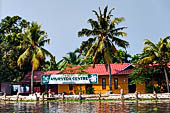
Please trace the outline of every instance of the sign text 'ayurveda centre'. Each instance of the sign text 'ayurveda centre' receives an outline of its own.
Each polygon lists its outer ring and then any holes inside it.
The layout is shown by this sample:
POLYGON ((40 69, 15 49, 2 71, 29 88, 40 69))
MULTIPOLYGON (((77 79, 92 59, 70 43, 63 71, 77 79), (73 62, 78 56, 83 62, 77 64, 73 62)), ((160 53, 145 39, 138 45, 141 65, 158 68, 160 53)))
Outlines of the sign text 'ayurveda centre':
POLYGON ((81 74, 83 75, 79 74, 58 74, 56 75, 41 75, 41 84, 98 84, 98 75, 96 74, 81 74))

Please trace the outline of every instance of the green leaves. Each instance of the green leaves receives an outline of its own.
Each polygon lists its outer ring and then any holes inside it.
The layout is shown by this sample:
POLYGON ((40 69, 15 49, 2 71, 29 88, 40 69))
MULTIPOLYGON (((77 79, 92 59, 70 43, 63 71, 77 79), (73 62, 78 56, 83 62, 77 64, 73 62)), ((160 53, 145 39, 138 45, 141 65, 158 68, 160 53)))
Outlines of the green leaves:
MULTIPOLYGON (((140 76, 142 76, 143 73, 145 73, 144 75, 149 75, 148 78, 152 79, 153 82, 155 79, 159 79, 163 76, 155 77, 157 71, 160 76, 162 72, 163 74, 164 72, 167 86, 168 93, 169 91, 169 81, 167 76, 166 69, 168 69, 168 64, 170 61, 170 51, 169 44, 168 40, 170 39, 169 37, 165 37, 164 39, 160 38, 160 40, 159 42, 155 44, 149 40, 145 39, 144 44, 146 45, 143 50, 143 58, 138 61, 138 65, 137 65, 141 71, 135 73, 139 75, 140 76), (147 69, 150 68, 150 70, 147 69), (147 67, 149 68, 146 68, 147 67), (143 71, 144 69, 144 72, 143 71)), ((132 78, 133 77, 136 75, 132 74, 132 78)), ((147 76, 143 76, 145 77, 147 76)), ((146 78, 142 78, 144 79, 146 78)))
MULTIPOLYGON (((88 56, 92 56, 93 58, 93 64, 97 63, 102 59, 100 58, 104 58, 105 63, 109 64, 112 63, 113 57, 114 59, 114 54, 118 56, 117 52, 118 53, 114 45, 114 44, 119 46, 125 48, 129 46, 129 44, 127 41, 117 38, 120 36, 125 37, 123 36, 127 36, 127 34, 121 30, 126 29, 126 27, 124 27, 116 28, 116 25, 125 20, 123 17, 118 18, 118 17, 115 18, 111 20, 111 13, 114 9, 114 8, 109 11, 109 13, 107 13, 108 9, 108 7, 107 5, 104 9, 103 14, 100 8, 99 6, 99 12, 93 10, 94 14, 98 17, 97 18, 96 20, 92 19, 89 19, 88 22, 91 26, 91 29, 85 28, 78 32, 78 36, 80 37, 85 36, 89 37, 90 36, 98 37, 93 40, 95 38, 89 38, 89 40, 85 41, 83 41, 81 46, 80 47, 81 52, 83 50, 88 49, 88 51, 85 57, 86 60, 88 56)), ((118 59, 121 57, 117 57, 118 59)))
POLYGON ((29 62, 31 62, 32 66, 33 71, 34 70, 37 70, 40 64, 40 61, 42 64, 45 60, 46 55, 47 56, 51 56, 49 57, 53 58, 52 54, 43 48, 43 47, 45 43, 49 43, 50 40, 45 38, 47 38, 47 33, 43 32, 45 31, 40 30, 41 26, 42 25, 38 25, 36 22, 32 22, 30 27, 28 28, 23 36, 24 40, 22 41, 21 45, 21 47, 24 47, 25 51, 23 54, 21 54, 18 60, 18 65, 20 66, 24 65, 26 61, 29 62), (22 46, 22 45, 26 45, 25 47, 23 46, 22 46))
POLYGON ((80 57, 82 57, 80 53, 80 51, 81 50, 77 49, 73 52, 71 52, 67 53, 67 56, 63 57, 57 64, 58 69, 60 70, 64 70, 69 64, 74 65, 78 65, 82 64, 82 58, 80 57))

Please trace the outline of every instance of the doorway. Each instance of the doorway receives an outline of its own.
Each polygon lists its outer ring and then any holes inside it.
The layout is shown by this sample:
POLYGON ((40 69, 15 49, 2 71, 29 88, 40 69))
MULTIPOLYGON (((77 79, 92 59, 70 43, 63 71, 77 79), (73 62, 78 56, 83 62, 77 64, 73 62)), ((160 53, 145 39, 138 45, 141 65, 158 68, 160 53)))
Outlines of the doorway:
POLYGON ((136 89, 136 84, 130 84, 131 80, 129 77, 128 82, 128 92, 131 93, 135 93, 136 89))
POLYGON ((92 90, 92 84, 86 84, 86 94, 90 94, 94 92, 90 90, 92 90))

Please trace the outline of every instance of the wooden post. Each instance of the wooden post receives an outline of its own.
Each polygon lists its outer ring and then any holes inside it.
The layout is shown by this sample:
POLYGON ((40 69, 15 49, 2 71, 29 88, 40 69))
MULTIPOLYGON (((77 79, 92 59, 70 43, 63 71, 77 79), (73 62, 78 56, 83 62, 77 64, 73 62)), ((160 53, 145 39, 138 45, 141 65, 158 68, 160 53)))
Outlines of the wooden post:
POLYGON ((124 92, 122 88, 120 91, 121 96, 120 94, 121 98, 122 102, 124 98, 124 92))
POLYGON ((79 100, 82 100, 81 93, 80 91, 79 94, 79 100))
POLYGON ((101 98, 101 92, 99 92, 99 101, 101 98))
POLYGON ((138 92, 136 90, 135 94, 137 100, 138 98, 138 92))
POLYGON ((36 101, 39 101, 39 96, 38 98, 37 93, 35 93, 36 99, 36 101))
POLYGON ((4 93, 4 102, 6 99, 6 93, 4 93))
POLYGON ((62 100, 64 100, 65 99, 64 94, 63 92, 62 94, 62 100))
POLYGON ((44 102, 44 93, 42 93, 42 98, 44 102))
POLYGON ((17 92, 17 102, 19 99, 19 92, 17 92))
POLYGON ((51 93, 51 89, 49 89, 48 93, 48 97, 52 97, 51 93))
POLYGON ((157 99, 157 94, 154 90, 153 94, 155 99, 157 99))

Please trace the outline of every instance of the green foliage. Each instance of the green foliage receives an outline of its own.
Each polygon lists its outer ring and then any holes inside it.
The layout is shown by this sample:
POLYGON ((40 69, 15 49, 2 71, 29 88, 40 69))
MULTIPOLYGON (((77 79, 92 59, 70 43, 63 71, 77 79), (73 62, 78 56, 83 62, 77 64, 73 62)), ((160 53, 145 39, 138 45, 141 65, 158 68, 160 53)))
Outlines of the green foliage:
POLYGON ((39 70, 49 71, 52 70, 58 70, 57 65, 55 59, 55 57, 54 57, 49 60, 51 61, 45 61, 44 65, 41 65, 39 68, 39 70))
POLYGON ((123 36, 121 37, 128 35, 124 32, 121 31, 127 28, 125 27, 121 27, 117 28, 116 25, 117 25, 121 22, 125 20, 124 19, 123 17, 117 18, 118 17, 111 19, 112 15, 111 14, 114 9, 113 7, 107 14, 108 7, 107 5, 104 9, 103 14, 101 11, 99 6, 99 14, 97 11, 93 10, 93 12, 96 16, 97 18, 96 20, 92 19, 89 19, 88 22, 91 26, 91 29, 84 28, 80 31, 78 33, 78 37, 82 37, 84 36, 88 37, 93 36, 93 38, 89 38, 87 41, 83 41, 81 46, 80 47, 81 52, 82 50, 87 51, 85 58, 85 60, 86 60, 88 56, 92 56, 93 62, 93 67, 95 67, 95 64, 99 62, 103 59, 103 60, 107 68, 109 65, 109 83, 110 91, 112 90, 111 81, 111 70, 110 65, 112 62, 113 57, 114 59, 114 55, 118 55, 118 52, 115 46, 116 45, 119 47, 125 48, 129 46, 129 43, 126 41, 119 38, 119 36, 123 36))
POLYGON ((88 88, 88 92, 86 93, 90 94, 94 94, 94 88, 90 87, 88 88))
POLYGON ((111 20, 111 13, 113 9, 110 10, 108 14, 107 11, 108 7, 106 6, 102 15, 101 11, 99 7, 99 13, 98 13, 95 11, 93 11, 96 16, 97 16, 97 20, 89 19, 88 22, 90 23, 91 27, 91 29, 84 28, 80 31, 78 32, 78 36, 81 37, 85 36, 90 37, 88 36, 93 36, 93 38, 89 38, 87 41, 83 41, 80 48, 81 51, 85 51, 86 54, 85 59, 89 58, 88 57, 88 56, 92 56, 93 62, 93 64, 100 62, 101 59, 103 58, 105 64, 109 64, 112 63, 112 59, 115 57, 113 56, 118 54, 118 52, 115 46, 116 45, 120 47, 124 48, 128 47, 129 43, 126 41, 119 38, 117 37, 122 36, 126 36, 126 33, 124 32, 120 32, 124 29, 126 29, 126 27, 124 27, 116 28, 116 25, 123 21, 124 21, 124 19, 123 17, 119 18, 115 18, 111 20))
POLYGON ((39 29, 42 27, 35 22, 32 22, 30 27, 26 30, 24 34, 21 35, 21 36, 24 40, 21 42, 19 48, 23 48, 24 50, 24 51, 19 57, 17 62, 20 67, 24 65, 26 63, 31 63, 32 67, 32 70, 37 70, 40 64, 44 63, 46 55, 47 56, 51 56, 49 57, 53 58, 52 54, 43 48, 43 45, 44 47, 45 43, 49 43, 50 39, 45 39, 47 38, 47 34, 45 33, 46 32, 39 29))
POLYGON ((167 87, 168 93, 169 91, 169 81, 167 73, 169 72, 167 72, 168 66, 169 61, 170 63, 170 36, 168 36, 162 39, 161 37, 160 40, 157 44, 152 43, 150 40, 145 40, 144 43, 146 45, 143 50, 143 54, 146 56, 138 62, 141 64, 142 63, 148 64, 149 63, 154 63, 152 64, 156 63, 158 64, 158 68, 159 68, 161 72, 165 74, 165 76, 167 87))
POLYGON ((81 50, 77 49, 73 52, 71 52, 67 53, 68 56, 63 57, 57 64, 58 69, 60 70, 64 70, 66 68, 68 64, 73 65, 79 65, 83 64, 82 57, 81 53, 80 55, 80 51, 81 50))
MULTIPOLYGON (((18 16, 14 16, 12 17, 8 16, 1 20, 0 25, 0 71, 1 69, 0 76, 0 82, 17 81, 21 80, 28 71, 31 71, 31 66, 32 62, 24 62, 24 60, 22 60, 22 63, 24 63, 24 66, 22 67, 18 67, 17 62, 18 58, 22 55, 23 58, 29 58, 26 60, 30 60, 30 56, 31 55, 27 54, 29 49, 24 53, 28 47, 29 46, 28 43, 30 41, 37 40, 39 43, 40 44, 35 46, 44 46, 45 41, 46 42, 49 42, 49 39, 45 40, 46 34, 44 31, 40 30, 40 26, 33 26, 33 23, 28 22, 24 19, 18 16), (25 37, 34 37, 34 39, 28 38, 25 37), (24 54, 24 55, 21 54, 25 53, 24 54), (37 31, 35 30, 38 29, 37 31)), ((43 53, 42 55, 40 48, 36 50, 38 55, 42 57, 43 53)), ((34 56, 34 60, 36 59, 34 56)), ((33 48, 33 46, 30 47, 33 48)), ((47 53, 49 52, 47 51, 46 51, 47 53)))
POLYGON ((20 37, 20 34, 24 33, 24 29, 28 27, 29 27, 29 22, 28 22, 20 17, 19 16, 15 16, 11 17, 7 16, 7 17, 1 20, 0 25, 0 65, 1 63, 0 68, 1 72, 0 73, 0 82, 11 81, 17 81, 21 79, 25 74, 26 73, 30 70, 29 64, 26 65, 28 66, 21 68, 20 69, 17 65, 17 60, 19 56, 23 51, 23 49, 21 49, 17 48, 17 47, 23 39, 23 38, 20 37))
POLYGON ((144 82, 148 82, 148 81, 152 80, 152 79, 155 75, 159 74, 160 70, 148 65, 149 64, 146 65, 142 64, 144 65, 137 66, 132 70, 129 76, 129 78, 133 79, 132 80, 130 84, 134 84, 139 83, 140 84, 144 82))
POLYGON ((136 65, 137 68, 130 74, 130 77, 133 78, 133 83, 135 83, 139 82, 144 81, 148 83, 150 83, 147 81, 151 80, 164 81, 162 80, 166 79, 167 89, 169 92, 169 88, 168 71, 168 64, 170 61, 170 45, 169 47, 170 41, 170 36, 168 36, 163 39, 161 38, 159 42, 155 44, 149 40, 145 40, 144 43, 146 45, 143 50, 143 53, 139 55, 132 57, 139 60, 136 65), (165 75, 165 77, 164 78, 160 75, 164 73, 165 75))
POLYGON ((153 88, 153 87, 155 87, 150 84, 146 84, 146 93, 153 93, 153 88))

